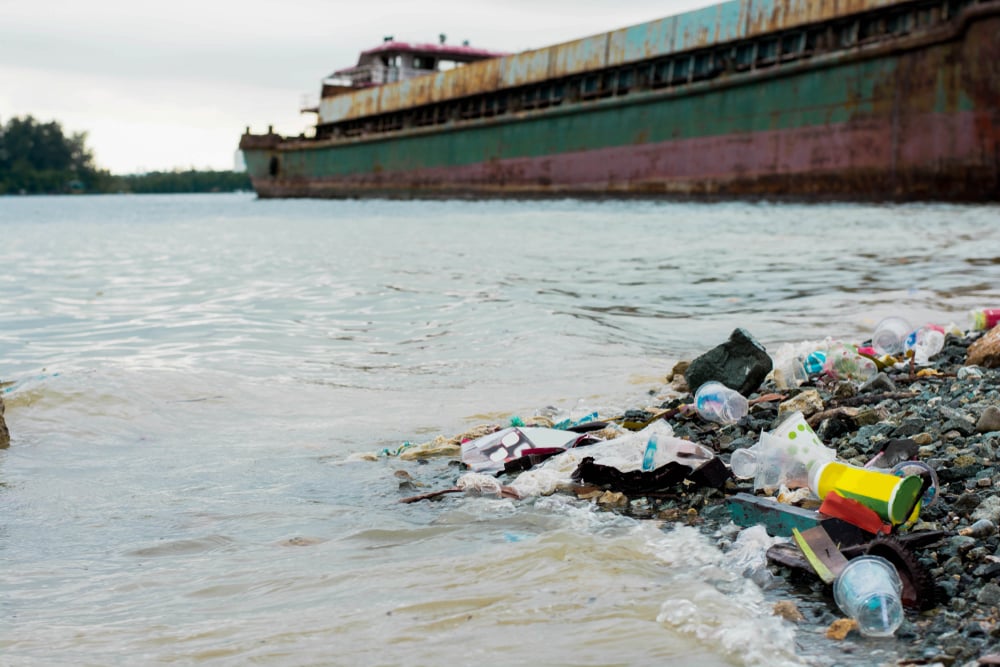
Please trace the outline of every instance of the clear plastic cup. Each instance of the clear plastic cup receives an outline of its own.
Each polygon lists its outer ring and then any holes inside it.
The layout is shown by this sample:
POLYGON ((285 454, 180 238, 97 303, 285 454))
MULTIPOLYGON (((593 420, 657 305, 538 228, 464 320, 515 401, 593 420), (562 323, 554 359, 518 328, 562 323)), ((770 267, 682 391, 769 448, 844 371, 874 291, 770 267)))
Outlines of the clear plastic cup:
POLYGON ((889 561, 879 556, 865 555, 850 560, 834 582, 833 589, 836 604, 847 615, 857 621, 859 630, 864 636, 879 637, 892 636, 904 620, 901 596, 902 584, 896 569, 889 561))
POLYGON ((836 454, 833 449, 825 447, 805 420, 801 412, 795 412, 787 418, 771 433, 762 433, 757 444, 750 448, 738 449, 731 456, 730 465, 734 475, 739 478, 754 478, 754 489, 776 489, 783 485, 790 489, 808 486, 810 470, 817 464, 834 460, 836 454))
POLYGON ((695 395, 695 407, 700 416, 709 421, 725 424, 735 424, 748 414, 748 401, 742 394, 718 382, 713 381, 705 383, 699 387, 695 395))
POLYGON ((872 346, 880 356, 885 354, 898 355, 904 351, 904 343, 907 337, 913 329, 907 321, 899 317, 888 317, 878 323, 872 337, 872 346))

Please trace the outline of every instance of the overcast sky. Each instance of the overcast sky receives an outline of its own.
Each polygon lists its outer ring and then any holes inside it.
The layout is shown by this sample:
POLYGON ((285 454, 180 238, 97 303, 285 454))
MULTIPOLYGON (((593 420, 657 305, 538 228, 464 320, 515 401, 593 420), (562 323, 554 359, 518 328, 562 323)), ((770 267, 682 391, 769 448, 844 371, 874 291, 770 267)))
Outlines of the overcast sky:
POLYGON ((455 0, 385 0, 349 2, 342 0, 171 0, 167 2, 138 2, 134 0, 0 0, 0 122, 29 113, 42 121, 58 120, 68 132, 86 131, 99 165, 116 173, 192 167, 231 170, 240 134, 247 125, 259 133, 272 123, 281 134, 299 134, 315 117, 298 113, 305 94, 316 100, 321 78, 338 68, 354 64, 360 51, 379 44, 385 35, 412 42, 434 42, 442 32, 450 42, 512 52, 538 48, 712 4, 718 0, 494 0, 486 3, 455 0))

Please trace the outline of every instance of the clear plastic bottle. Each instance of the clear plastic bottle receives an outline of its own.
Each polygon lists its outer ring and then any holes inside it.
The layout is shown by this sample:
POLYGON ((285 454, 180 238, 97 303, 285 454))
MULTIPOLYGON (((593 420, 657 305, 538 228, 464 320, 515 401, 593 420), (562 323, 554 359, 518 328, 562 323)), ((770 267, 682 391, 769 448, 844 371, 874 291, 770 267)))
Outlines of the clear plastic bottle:
POLYGON ((699 387, 695 395, 695 408, 701 417, 709 421, 724 424, 735 424, 747 415, 749 407, 747 399, 740 393, 718 382, 713 381, 705 383, 699 387))

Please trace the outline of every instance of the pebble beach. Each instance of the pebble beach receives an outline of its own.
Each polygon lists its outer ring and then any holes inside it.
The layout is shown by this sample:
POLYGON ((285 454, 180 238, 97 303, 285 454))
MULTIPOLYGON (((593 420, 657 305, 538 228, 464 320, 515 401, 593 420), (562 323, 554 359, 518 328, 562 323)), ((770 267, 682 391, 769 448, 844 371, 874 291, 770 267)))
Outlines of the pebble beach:
MULTIPOLYGON (((938 477, 934 500, 897 531, 900 536, 932 536, 917 546, 901 548, 918 563, 925 586, 919 612, 911 609, 895 634, 895 664, 990 665, 1000 651, 1000 536, 996 527, 1000 524, 1000 327, 992 331, 947 335, 942 351, 919 367, 903 358, 862 382, 817 374, 794 387, 776 385, 773 373, 749 398, 749 414, 734 425, 711 424, 683 407, 692 400, 683 374, 690 363, 679 362, 649 406, 636 406, 623 416, 636 427, 662 418, 670 422, 674 435, 711 447, 726 463, 734 451, 756 445, 760 433, 773 428, 789 410, 803 411, 819 437, 843 461, 864 468, 890 440, 905 439, 919 447, 913 459, 929 465, 938 477)), ((880 640, 864 637, 843 620, 829 590, 813 573, 771 562, 767 572, 752 575, 778 599, 773 612, 798 626, 802 636, 811 637, 810 650, 834 656, 834 664, 866 664, 865 651, 880 640)), ((605 510, 664 523, 665 531, 678 524, 694 526, 729 550, 742 530, 733 524, 726 499, 736 493, 755 493, 752 480, 733 479, 718 489, 697 486, 688 491, 644 495, 594 490, 590 485, 560 489, 588 499, 605 510)), ((439 438, 437 445, 405 453, 410 461, 424 456, 457 455, 457 438, 448 443, 439 438)))
MULTIPOLYGON (((944 536, 911 551, 934 586, 931 599, 923 601, 924 612, 910 613, 895 635, 902 643, 900 664, 989 665, 1000 650, 1000 537, 996 528, 1000 523, 1000 367, 1000 328, 991 331, 947 336, 943 350, 921 368, 902 362, 861 383, 814 376, 796 388, 778 388, 770 377, 750 398, 750 414, 738 424, 718 427, 695 418, 675 417, 672 424, 675 435, 713 446, 725 461, 736 449, 755 445, 759 434, 775 426, 783 409, 803 409, 820 438, 844 461, 861 467, 870 463, 888 440, 907 438, 920 446, 916 458, 933 468, 939 480, 935 502, 922 509, 918 520, 900 529, 901 534, 940 531, 944 536)), ((847 655, 863 651, 866 639, 856 635, 840 636, 832 629, 840 615, 827 588, 807 574, 773 563, 768 586, 787 586, 788 600, 775 605, 775 612, 801 625, 808 635, 826 635, 834 644, 829 648, 847 655)), ((727 547, 736 534, 724 499, 735 492, 755 492, 748 480, 730 480, 724 490, 702 489, 672 501, 629 504, 651 518, 660 517, 697 524, 727 547)), ((678 372, 667 378, 675 390, 684 390, 683 376, 678 372)), ((676 398, 660 407, 677 407, 676 398)))

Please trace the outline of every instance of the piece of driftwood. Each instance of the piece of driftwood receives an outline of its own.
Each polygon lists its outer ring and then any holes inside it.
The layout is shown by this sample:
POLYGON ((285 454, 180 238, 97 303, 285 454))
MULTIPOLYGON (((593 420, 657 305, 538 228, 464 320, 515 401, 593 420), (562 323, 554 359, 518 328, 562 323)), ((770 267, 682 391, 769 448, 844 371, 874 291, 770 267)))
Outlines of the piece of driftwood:
POLYGON ((463 489, 456 487, 444 489, 425 493, 405 498, 399 500, 400 503, 410 503, 432 499, 451 493, 459 493, 464 491, 463 489))

